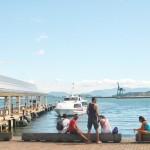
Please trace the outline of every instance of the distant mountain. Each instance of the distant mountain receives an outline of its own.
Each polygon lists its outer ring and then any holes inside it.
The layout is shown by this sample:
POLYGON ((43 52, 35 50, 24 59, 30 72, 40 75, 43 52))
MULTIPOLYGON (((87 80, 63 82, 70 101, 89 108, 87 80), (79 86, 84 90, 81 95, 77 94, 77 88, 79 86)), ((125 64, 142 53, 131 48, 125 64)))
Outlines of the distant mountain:
POLYGON ((89 93, 86 93, 92 96, 110 96, 114 95, 115 92, 116 94, 117 89, 115 88, 111 89, 107 89, 101 90, 96 90, 89 93))
MULTIPOLYGON (((100 96, 98 97, 103 96, 105 96, 103 97, 108 96, 113 96, 117 94, 117 88, 113 88, 112 89, 96 90, 91 92, 83 93, 78 94, 82 97, 100 96)), ((150 91, 150 88, 128 88, 124 87, 123 89, 126 91, 122 92, 126 95, 132 95, 132 93, 135 93, 136 96, 137 94, 142 92, 146 92, 150 91)), ((71 95, 65 92, 50 92, 49 95, 51 96, 60 97, 64 97, 69 95, 71 95)))
POLYGON ((88 94, 81 93, 83 94, 78 94, 82 97, 92 97, 92 95, 88 94))
MULTIPOLYGON (((87 93, 83 93, 85 94, 83 95, 88 94, 92 96, 112 96, 117 94, 117 88, 112 88, 114 89, 107 89, 101 90, 97 90, 87 93)), ((128 93, 131 92, 129 93, 134 92, 145 92, 150 91, 150 88, 124 88, 125 92, 124 90, 124 93, 128 93)))
POLYGON ((48 95, 56 97, 64 97, 70 94, 67 93, 65 92, 50 92, 48 95))

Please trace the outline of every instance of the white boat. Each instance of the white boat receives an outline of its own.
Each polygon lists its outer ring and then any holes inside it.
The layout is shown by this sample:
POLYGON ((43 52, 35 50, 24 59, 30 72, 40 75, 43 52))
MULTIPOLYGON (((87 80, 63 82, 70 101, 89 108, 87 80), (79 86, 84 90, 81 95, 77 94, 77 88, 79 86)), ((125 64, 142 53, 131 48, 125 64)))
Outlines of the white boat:
POLYGON ((64 98, 64 101, 57 103, 55 109, 54 109, 59 116, 63 116, 63 114, 65 114, 69 116, 71 116, 75 114, 84 114, 86 113, 87 105, 87 101, 82 99, 79 95, 75 95, 74 92, 74 82, 73 84, 72 93, 71 95, 64 98))
POLYGON ((79 95, 72 95, 67 97, 66 98, 65 96, 64 101, 57 103, 55 109, 54 109, 59 116, 63 116, 63 114, 65 114, 69 116, 71 116, 75 114, 81 115, 79 114, 85 114, 86 112, 87 105, 87 101, 82 99, 79 95))

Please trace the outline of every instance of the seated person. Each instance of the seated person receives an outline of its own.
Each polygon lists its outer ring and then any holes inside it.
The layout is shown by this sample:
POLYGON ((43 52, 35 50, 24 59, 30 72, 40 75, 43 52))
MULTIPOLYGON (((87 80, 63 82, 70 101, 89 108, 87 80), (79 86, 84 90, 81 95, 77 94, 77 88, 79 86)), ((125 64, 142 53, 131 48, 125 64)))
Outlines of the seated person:
POLYGON ((105 118, 105 116, 101 115, 98 117, 98 120, 101 126, 101 133, 111 133, 111 127, 109 123, 108 119, 105 118))
POLYGON ((139 116, 139 122, 142 123, 141 127, 138 129, 134 129, 134 133, 136 130, 138 133, 138 142, 141 142, 141 134, 150 134, 150 126, 147 122, 143 116, 139 116))
POLYGON ((71 120, 67 119, 67 115, 65 114, 63 114, 63 118, 61 119, 63 128, 62 130, 58 130, 58 133, 67 133, 68 131, 70 121, 71 120))
POLYGON ((73 118, 70 122, 69 126, 69 130, 70 134, 79 135, 81 137, 87 142, 88 140, 80 130, 77 125, 77 122, 78 116, 76 113, 73 118))

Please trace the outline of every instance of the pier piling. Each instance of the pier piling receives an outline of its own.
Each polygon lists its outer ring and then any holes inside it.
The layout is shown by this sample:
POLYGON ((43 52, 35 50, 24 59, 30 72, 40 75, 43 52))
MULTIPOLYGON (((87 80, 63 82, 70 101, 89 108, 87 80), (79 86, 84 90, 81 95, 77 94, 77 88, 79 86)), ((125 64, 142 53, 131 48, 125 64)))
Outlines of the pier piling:
POLYGON ((11 132, 11 120, 8 120, 8 131, 11 132))

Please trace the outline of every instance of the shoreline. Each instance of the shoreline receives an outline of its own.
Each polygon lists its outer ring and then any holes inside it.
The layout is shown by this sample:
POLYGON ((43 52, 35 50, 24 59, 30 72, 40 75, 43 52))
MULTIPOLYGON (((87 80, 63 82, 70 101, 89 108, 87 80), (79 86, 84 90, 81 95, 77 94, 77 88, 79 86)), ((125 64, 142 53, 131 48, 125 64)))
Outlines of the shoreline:
MULTIPOLYGON (((140 99, 146 98, 150 98, 150 96, 121 96, 117 97, 111 96, 93 96, 96 98, 107 98, 120 99, 137 99, 135 98, 139 99, 142 98, 140 99)), ((83 97, 86 98, 93 98, 91 97, 83 97)))

